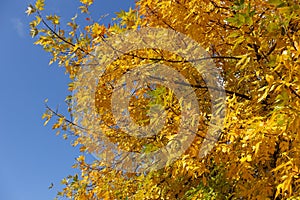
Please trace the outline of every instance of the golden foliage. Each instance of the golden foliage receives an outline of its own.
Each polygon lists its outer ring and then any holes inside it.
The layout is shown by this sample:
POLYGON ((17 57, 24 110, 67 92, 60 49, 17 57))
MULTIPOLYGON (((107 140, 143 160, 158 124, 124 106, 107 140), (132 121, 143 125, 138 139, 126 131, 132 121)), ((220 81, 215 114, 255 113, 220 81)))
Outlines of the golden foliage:
MULTIPOLYGON (((205 88, 195 88, 203 113, 196 138, 191 146, 180 159, 162 169, 145 174, 129 173, 118 171, 99 161, 92 163, 86 163, 83 156, 78 157, 76 166, 81 170, 82 174, 69 177, 62 182, 66 187, 58 194, 73 199, 297 199, 300 195, 299 171, 300 163, 300 21, 300 5, 298 0, 259 0, 255 1, 245 0, 226 1, 212 0, 141 0, 136 2, 136 9, 131 9, 127 12, 122 11, 118 14, 116 23, 108 27, 95 23, 86 25, 83 32, 79 32, 75 17, 67 25, 71 27, 71 31, 54 28, 59 26, 59 16, 53 15, 44 19, 40 12, 44 6, 44 1, 38 0, 36 4, 28 6, 27 15, 36 14, 37 18, 30 23, 32 37, 39 35, 35 44, 40 45, 53 56, 50 63, 57 61, 59 65, 64 66, 71 79, 75 78, 86 55, 90 54, 103 39, 128 29, 138 29, 142 27, 162 27, 178 31, 191 37, 209 52, 218 67, 222 69, 222 74, 227 95, 226 106, 225 126, 217 144, 209 155, 200 159, 197 154, 207 128, 210 112, 209 94, 205 88), (76 33, 80 34, 78 38, 74 37, 76 33)), ((168 120, 173 121, 158 136, 139 140, 111 127, 115 123, 110 108, 110 100, 112 89, 109 83, 117 79, 127 70, 141 64, 151 63, 155 58, 179 71, 193 84, 204 84, 201 76, 195 75, 188 64, 181 62, 170 62, 169 58, 182 59, 165 51, 149 49, 133 52, 120 58, 112 64, 99 83, 97 98, 98 112, 102 113, 103 129, 107 130, 105 134, 112 142, 117 143, 125 150, 134 151, 151 151, 164 145, 176 132, 180 114, 173 111, 179 110, 178 101, 168 89, 155 96, 156 100, 169 109, 168 120)), ((43 116, 47 122, 55 115, 59 120, 53 125, 54 129, 63 127, 77 137, 77 143, 84 145, 81 151, 94 152, 91 144, 95 138, 81 134, 85 130, 54 111, 49 109, 43 116)), ((131 99, 131 114, 138 124, 149 123, 145 110, 149 107, 149 100, 143 96, 150 91, 144 90, 135 98, 131 99)), ((84 5, 81 9, 85 15, 88 11, 88 6, 94 2, 90 0, 80 0, 84 5)), ((70 90, 75 89, 71 83, 70 90)))

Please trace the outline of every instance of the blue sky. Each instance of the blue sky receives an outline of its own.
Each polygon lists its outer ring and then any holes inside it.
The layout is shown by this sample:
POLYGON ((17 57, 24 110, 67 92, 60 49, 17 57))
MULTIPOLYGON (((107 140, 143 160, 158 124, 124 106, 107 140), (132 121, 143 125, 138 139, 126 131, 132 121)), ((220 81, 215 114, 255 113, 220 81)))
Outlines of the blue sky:
MULTIPOLYGON (((0 14, 0 23, 1 27, 0 36, 0 56, 1 60, 0 65, 0 173, 0 200, 30 200, 53 199, 60 187, 60 180, 68 175, 76 173, 76 171, 70 167, 75 162, 75 158, 80 154, 78 150, 72 147, 69 140, 64 140, 59 136, 55 136, 55 132, 51 130, 51 126, 44 127, 41 116, 45 110, 44 101, 48 97, 50 106, 54 107, 58 105, 64 106, 64 99, 68 94, 67 85, 69 81, 62 68, 58 68, 56 64, 48 66, 50 55, 43 51, 41 47, 33 45, 34 40, 30 37, 28 24, 31 18, 26 16, 25 12, 27 5, 35 2, 28 0, 23 1, 11 0, 1 1, 0 14), (48 189, 51 182, 54 183, 54 188, 48 189)), ((134 5, 134 0, 97 0, 92 7, 94 17, 109 14, 103 21, 106 23, 110 22, 110 19, 115 16, 114 12, 120 11, 120 9, 128 10, 129 7, 134 5)), ((46 0, 46 13, 55 13, 62 16, 62 21, 66 22, 77 12, 81 12, 76 8, 80 5, 79 0, 46 0)))

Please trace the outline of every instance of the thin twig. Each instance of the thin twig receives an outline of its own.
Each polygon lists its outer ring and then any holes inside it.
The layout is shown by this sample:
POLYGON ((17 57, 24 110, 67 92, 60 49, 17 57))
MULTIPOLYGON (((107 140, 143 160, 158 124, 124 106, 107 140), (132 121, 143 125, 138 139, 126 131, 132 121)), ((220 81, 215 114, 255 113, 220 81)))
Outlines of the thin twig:
MULTIPOLYGON (((55 31, 50 27, 44 19, 40 12, 39 11, 37 12, 39 16, 40 17, 42 22, 51 32, 52 33, 58 38, 64 42, 72 46, 73 47, 77 46, 76 45, 62 37, 55 31)), ((77 49, 83 52, 87 55, 91 55, 90 53, 80 47, 77 47, 77 49)))

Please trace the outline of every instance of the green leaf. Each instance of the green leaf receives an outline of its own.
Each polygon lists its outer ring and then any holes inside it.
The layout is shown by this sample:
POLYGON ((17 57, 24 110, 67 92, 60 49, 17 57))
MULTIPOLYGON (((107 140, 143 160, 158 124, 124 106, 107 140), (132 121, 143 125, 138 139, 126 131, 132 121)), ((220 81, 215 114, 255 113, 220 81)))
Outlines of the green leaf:
POLYGON ((268 3, 277 7, 280 7, 284 5, 284 2, 280 0, 269 0, 268 3))

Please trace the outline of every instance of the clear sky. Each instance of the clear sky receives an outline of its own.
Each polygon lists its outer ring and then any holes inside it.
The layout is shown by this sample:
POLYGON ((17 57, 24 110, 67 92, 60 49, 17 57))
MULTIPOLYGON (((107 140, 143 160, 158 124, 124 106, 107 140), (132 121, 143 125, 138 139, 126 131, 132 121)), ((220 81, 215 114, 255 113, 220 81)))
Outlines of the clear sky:
MULTIPOLYGON (((59 136, 55 136, 55 132, 51 130, 51 126, 44 127, 41 117, 45 110, 44 101, 47 97, 49 100, 49 104, 54 107, 59 104, 63 106, 65 97, 69 94, 67 88, 69 81, 62 68, 58 68, 56 64, 48 66, 50 55, 43 51, 41 47, 32 44, 34 41, 29 34, 29 28, 28 24, 31 18, 26 16, 25 12, 27 5, 35 2, 31 0, 20 1, 16 0, 1 0, 0 13, 0 70, 0 183, 0 200, 45 200, 54 198, 60 186, 60 180, 68 175, 77 172, 70 166, 75 163, 75 158, 80 154, 78 150, 72 147, 69 140, 65 141, 59 136), (49 190, 48 188, 52 181, 54 187, 49 190)), ((116 15, 114 13, 121 9, 128 10, 129 7, 134 5, 134 0, 96 0, 92 8, 93 16, 100 16, 106 14, 110 14, 104 20, 105 24, 111 21, 109 20, 116 15)), ((77 9, 80 0, 46 0, 46 13, 54 13, 63 16, 62 23, 67 21, 77 12, 81 12, 77 9)))

